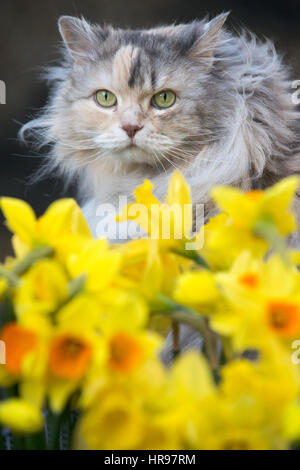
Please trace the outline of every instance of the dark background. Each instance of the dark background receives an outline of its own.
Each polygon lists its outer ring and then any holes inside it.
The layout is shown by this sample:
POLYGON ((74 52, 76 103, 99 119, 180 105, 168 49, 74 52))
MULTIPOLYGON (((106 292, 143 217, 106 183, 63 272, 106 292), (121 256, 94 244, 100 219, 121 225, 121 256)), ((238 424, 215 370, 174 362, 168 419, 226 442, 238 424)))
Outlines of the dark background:
MULTIPOLYGON (((30 181, 30 176, 40 164, 41 158, 33 155, 31 150, 19 144, 16 138, 20 123, 26 122, 35 111, 45 103, 47 96, 47 86, 38 80, 39 73, 38 67, 55 62, 58 56, 57 46, 60 39, 57 29, 57 20, 60 15, 82 15, 94 22, 103 22, 124 27, 144 27, 173 22, 184 22, 204 16, 208 13, 212 16, 224 11, 232 10, 228 23, 234 29, 245 26, 261 37, 265 36, 274 40, 276 46, 285 56, 286 63, 293 67, 295 80, 300 78, 300 0, 275 0, 271 2, 255 0, 242 2, 234 0, 85 0, 0 0, 0 80, 5 80, 7 89, 6 105, 0 105, 0 194, 23 198, 32 204, 39 215, 52 200, 67 194, 74 195, 74 189, 64 190, 62 182, 53 177, 34 184, 30 181)), ((0 218, 0 258, 9 253, 9 234, 3 227, 0 218)))

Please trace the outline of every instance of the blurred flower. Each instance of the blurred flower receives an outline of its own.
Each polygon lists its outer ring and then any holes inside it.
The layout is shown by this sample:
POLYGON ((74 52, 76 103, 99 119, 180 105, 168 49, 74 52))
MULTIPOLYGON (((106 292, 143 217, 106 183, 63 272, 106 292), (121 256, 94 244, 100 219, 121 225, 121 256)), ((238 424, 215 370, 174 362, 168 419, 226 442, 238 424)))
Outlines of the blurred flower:
POLYGON ((261 258, 267 251, 269 246, 266 240, 255 236, 247 229, 236 227, 230 217, 222 213, 210 219, 206 225, 200 229, 200 237, 204 237, 204 245, 199 253, 207 260, 213 271, 227 270, 238 256, 242 252, 246 250, 252 253, 256 257, 261 258))
POLYGON ((188 272, 178 277, 176 287, 173 295, 176 301, 183 304, 193 306, 194 308, 205 309, 206 312, 209 307, 211 309, 220 297, 220 292, 218 291, 214 276, 211 272, 202 270, 203 271, 188 272))
POLYGON ((300 274, 294 267, 287 265, 277 256, 273 256, 266 262, 253 260, 248 252, 241 254, 228 272, 217 274, 217 281, 228 303, 228 311, 217 313, 212 320, 212 327, 221 334, 233 334, 236 346, 243 347, 260 346, 273 337, 279 340, 293 340, 300 332, 300 274))
POLYGON ((255 190, 243 193, 237 189, 230 187, 215 187, 212 191, 212 197, 221 209, 225 211, 233 220, 238 228, 253 231, 258 221, 268 221, 274 224, 280 233, 285 236, 289 234, 296 229, 296 220, 290 209, 291 204, 299 183, 299 178, 295 175, 284 179, 272 187, 265 190, 266 191, 255 190))
POLYGON ((0 267, 0 336, 6 351, 6 363, 0 365, 0 384, 10 397, 16 389, 19 396, 0 402, 0 424, 22 434, 35 433, 43 428, 42 410, 48 408, 47 426, 55 447, 60 441, 60 423, 74 407, 81 414, 73 438, 75 448, 99 449, 287 449, 300 440, 299 403, 300 374, 291 357, 291 347, 300 335, 300 294, 299 253, 286 247, 284 238, 295 229, 295 216, 289 209, 299 178, 291 177, 264 191, 251 191, 245 194, 234 188, 215 188, 212 193, 217 203, 228 214, 219 214, 202 227, 194 240, 204 236, 204 245, 199 251, 186 249, 185 243, 190 236, 193 222, 189 187, 178 171, 171 178, 164 205, 153 195, 151 182, 147 181, 135 191, 136 204, 125 207, 118 220, 135 219, 150 237, 112 246, 105 240, 93 240, 80 210, 75 201, 68 199, 57 201, 38 220, 28 204, 15 199, 2 198, 1 203, 9 227, 15 234, 13 240, 16 258, 8 258, 0 267), (202 334, 204 356, 198 351, 180 352, 180 322, 186 323, 202 334), (166 368, 159 356, 165 341, 156 331, 166 334, 171 325, 175 360, 166 368), (245 359, 251 353, 252 361, 245 359))
POLYGON ((79 207, 73 199, 61 199, 51 204, 47 210, 41 217, 37 219, 31 207, 25 202, 21 200, 7 197, 3 197, 0 204, 5 217, 8 228, 13 232, 15 237, 14 244, 17 256, 23 256, 27 251, 42 246, 48 246, 58 250, 59 254, 63 257, 69 252, 71 246, 77 246, 78 242, 77 236, 83 238, 91 238, 91 233, 79 207))
POLYGON ((164 205, 152 194, 153 185, 146 179, 143 185, 137 188, 134 192, 136 202, 128 205, 116 219, 120 222, 127 220, 133 220, 153 239, 159 240, 163 245, 170 246, 178 246, 182 247, 184 241, 190 237, 192 229, 192 203, 189 187, 179 172, 175 171, 170 180, 164 205))
POLYGON ((0 403, 0 423, 4 426, 10 428, 13 432, 22 434, 26 434, 35 433, 42 429, 43 425, 43 419, 41 411, 30 403, 24 400, 16 398, 12 398, 4 401, 0 403))
POLYGON ((70 334, 65 334, 55 338, 51 343, 49 359, 49 372, 56 376, 65 379, 78 379, 82 377, 90 361, 92 353, 91 345, 80 337, 71 336, 70 334))
POLYGON ((67 299, 68 293, 68 279, 64 269, 60 264, 53 260, 47 259, 42 259, 35 263, 33 267, 23 276, 19 287, 16 292, 15 300, 16 312, 20 319, 26 315, 34 312, 42 314, 51 314, 67 299))
POLYGON ((24 328, 16 323, 9 323, 2 329, 1 340, 4 342, 6 351, 6 362, 5 366, 8 371, 13 374, 20 374, 22 370, 22 364, 26 354, 36 348, 37 344, 37 334, 29 329, 24 328))

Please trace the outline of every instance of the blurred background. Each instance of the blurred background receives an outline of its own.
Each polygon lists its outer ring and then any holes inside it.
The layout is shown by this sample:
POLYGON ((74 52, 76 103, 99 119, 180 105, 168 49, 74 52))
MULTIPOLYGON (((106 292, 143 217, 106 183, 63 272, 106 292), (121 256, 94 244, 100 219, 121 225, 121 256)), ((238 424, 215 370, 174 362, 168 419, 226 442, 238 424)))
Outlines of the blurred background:
MULTIPOLYGON (((33 155, 32 149, 25 147, 18 142, 17 135, 20 124, 30 119, 39 108, 45 104, 47 97, 47 85, 40 81, 38 67, 55 63, 58 57, 57 46, 60 40, 57 28, 57 20, 60 15, 83 15, 93 22, 104 22, 119 26, 136 28, 174 22, 186 22, 208 14, 212 16, 224 11, 232 10, 228 23, 234 29, 246 26, 261 38, 265 36, 273 39, 278 50, 284 54, 286 63, 293 67, 295 80, 300 78, 300 0, 275 0, 271 1, 253 0, 246 2, 235 0, 80 0, 1 0, 0 7, 0 79, 6 82, 6 104, 0 104, 0 194, 22 198, 31 203, 38 214, 42 213, 52 200, 67 195, 76 196, 76 188, 64 189, 63 182, 56 177, 51 177, 34 184, 30 181, 30 177, 41 163, 42 156, 33 155)), ((0 218, 0 260, 9 253, 9 235, 0 218)))

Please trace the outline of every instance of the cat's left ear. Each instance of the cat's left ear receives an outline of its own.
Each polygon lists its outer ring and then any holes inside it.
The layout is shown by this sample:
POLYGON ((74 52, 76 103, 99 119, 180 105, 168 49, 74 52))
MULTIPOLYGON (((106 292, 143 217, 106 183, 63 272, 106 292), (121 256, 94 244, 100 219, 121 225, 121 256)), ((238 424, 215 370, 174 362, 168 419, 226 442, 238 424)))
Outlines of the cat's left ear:
POLYGON ((60 16, 58 23, 59 30, 64 42, 67 49, 71 57, 75 63, 80 63, 91 56, 93 49, 93 43, 95 40, 95 33, 91 25, 83 18, 80 19, 75 17, 67 16, 60 16))
POLYGON ((209 22, 206 26, 206 30, 198 40, 192 47, 190 53, 190 58, 197 60, 201 60, 203 63, 206 62, 208 67, 212 66, 214 54, 222 28, 229 14, 229 12, 219 15, 209 22))

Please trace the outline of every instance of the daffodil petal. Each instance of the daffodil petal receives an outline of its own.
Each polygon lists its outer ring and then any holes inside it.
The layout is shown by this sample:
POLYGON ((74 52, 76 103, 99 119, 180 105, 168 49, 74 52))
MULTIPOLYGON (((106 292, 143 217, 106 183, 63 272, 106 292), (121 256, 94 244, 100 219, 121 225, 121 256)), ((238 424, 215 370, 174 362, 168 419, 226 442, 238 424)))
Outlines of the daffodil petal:
POLYGON ((3 212, 6 219, 7 224, 10 230, 16 234, 26 245, 30 246, 35 234, 36 218, 34 213, 30 206, 25 202, 19 199, 7 197, 3 197, 0 202, 1 208, 3 212))

